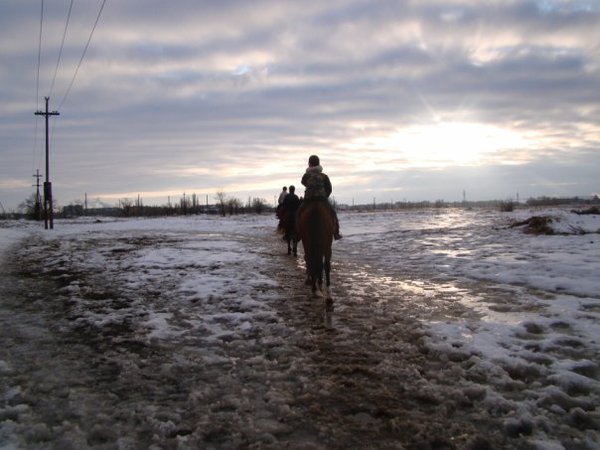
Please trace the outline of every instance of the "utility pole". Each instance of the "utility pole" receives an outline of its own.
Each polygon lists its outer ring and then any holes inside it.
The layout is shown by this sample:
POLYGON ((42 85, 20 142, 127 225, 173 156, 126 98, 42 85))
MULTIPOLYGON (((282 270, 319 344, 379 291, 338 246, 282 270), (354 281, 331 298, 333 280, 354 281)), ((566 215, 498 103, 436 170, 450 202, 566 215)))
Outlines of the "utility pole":
POLYGON ((41 221, 41 209, 40 182, 40 178, 43 176, 39 174, 39 169, 37 169, 36 174, 32 176, 37 179, 36 180, 36 184, 32 186, 36 187, 36 195, 34 208, 34 212, 35 220, 39 221, 40 219, 41 221))
POLYGON ((46 167, 46 180, 44 183, 44 213, 45 229, 53 229, 53 219, 52 188, 49 173, 49 116, 59 115, 60 114, 56 111, 49 112, 48 107, 49 97, 45 97, 45 112, 39 111, 35 112, 35 115, 41 115, 45 116, 45 145, 46 167))

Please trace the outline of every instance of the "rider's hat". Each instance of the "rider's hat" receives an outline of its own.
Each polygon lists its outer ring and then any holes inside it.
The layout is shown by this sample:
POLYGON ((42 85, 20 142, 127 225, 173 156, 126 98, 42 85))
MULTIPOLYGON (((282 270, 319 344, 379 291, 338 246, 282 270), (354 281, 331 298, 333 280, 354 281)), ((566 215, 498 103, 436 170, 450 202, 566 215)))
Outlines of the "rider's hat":
POLYGON ((312 167, 317 166, 320 164, 320 160, 318 156, 316 155, 312 155, 309 157, 308 164, 312 167))

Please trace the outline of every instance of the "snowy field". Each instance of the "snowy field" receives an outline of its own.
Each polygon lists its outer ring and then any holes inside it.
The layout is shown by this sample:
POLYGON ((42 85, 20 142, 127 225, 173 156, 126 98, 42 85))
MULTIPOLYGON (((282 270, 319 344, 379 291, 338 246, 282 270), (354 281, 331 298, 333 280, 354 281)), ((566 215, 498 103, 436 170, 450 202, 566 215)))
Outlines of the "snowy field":
POLYGON ((334 243, 332 285, 335 309, 332 317, 324 315, 322 302, 311 298, 303 282, 302 251, 298 259, 287 256, 273 216, 213 217, 56 221, 54 231, 26 222, 0 222, 0 448, 132 448, 447 448, 600 449, 600 219, 599 215, 578 215, 564 209, 500 211, 445 209, 392 212, 339 214, 343 239, 334 243), (527 225, 510 226, 534 216, 551 216, 552 235, 527 234, 527 225))

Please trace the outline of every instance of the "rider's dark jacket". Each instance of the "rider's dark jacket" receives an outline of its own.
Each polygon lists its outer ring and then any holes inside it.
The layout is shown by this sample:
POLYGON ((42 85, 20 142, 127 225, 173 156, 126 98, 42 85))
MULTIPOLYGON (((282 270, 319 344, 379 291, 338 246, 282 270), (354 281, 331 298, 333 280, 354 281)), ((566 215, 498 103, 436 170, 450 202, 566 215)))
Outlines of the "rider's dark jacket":
POLYGON ((294 193, 288 193, 284 200, 282 204, 282 209, 286 212, 294 213, 298 208, 301 202, 298 196, 294 193))
POLYGON ((306 188, 304 198, 306 200, 321 198, 327 199, 330 195, 332 191, 332 186, 329 178, 326 174, 322 173, 322 166, 319 165, 313 166, 307 168, 305 173, 302 178, 301 182, 306 188))

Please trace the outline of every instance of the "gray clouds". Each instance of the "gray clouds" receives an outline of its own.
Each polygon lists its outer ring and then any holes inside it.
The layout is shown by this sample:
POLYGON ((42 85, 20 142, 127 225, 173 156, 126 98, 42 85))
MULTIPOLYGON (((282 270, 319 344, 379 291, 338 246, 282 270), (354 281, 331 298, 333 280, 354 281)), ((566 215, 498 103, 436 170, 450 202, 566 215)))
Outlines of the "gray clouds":
MULTIPOLYGON (((179 191, 213 195, 218 188, 239 196, 258 195, 268 199, 284 184, 297 183, 309 154, 320 153, 339 201, 365 200, 393 193, 396 198, 437 199, 442 191, 446 200, 460 199, 464 185, 486 186, 472 189, 489 198, 503 198, 514 193, 511 187, 534 172, 546 180, 529 194, 587 195, 598 191, 588 165, 598 166, 600 53, 600 8, 595 1, 446 1, 410 1, 255 2, 139 1, 108 2, 71 93, 53 124, 55 194, 63 203, 89 195, 118 198, 134 192, 153 192, 158 203, 179 191), (414 162, 421 158, 404 138, 400 150, 394 137, 418 126, 431 126, 431 134, 439 123, 480 124, 522 135, 539 143, 519 148, 500 148, 466 164, 416 168, 414 162), (431 188, 438 185, 456 184, 456 193, 431 188), (510 155, 510 166, 501 161, 510 155)), ((42 123, 38 124, 37 151, 32 159, 34 120, 39 7, 13 0, 0 5, 0 45, 4 61, 1 71, 0 202, 12 205, 28 196, 33 159, 39 160, 42 123)), ((57 103, 64 93, 94 21, 100 3, 75 4, 52 100, 57 103)), ((39 97, 47 94, 53 74, 68 3, 46 5, 39 97)), ((461 151, 449 145, 439 153, 461 151)))

